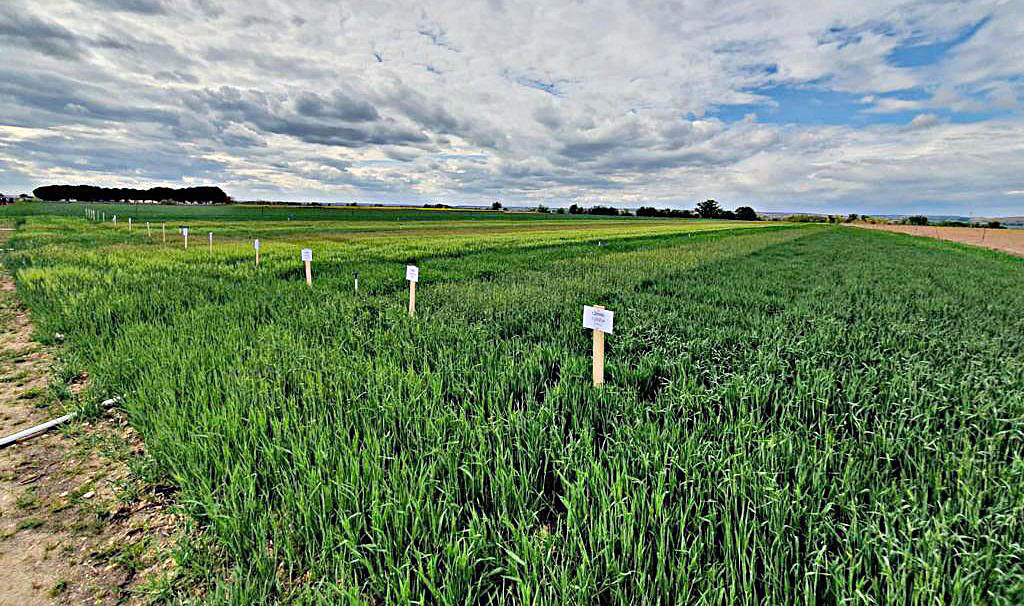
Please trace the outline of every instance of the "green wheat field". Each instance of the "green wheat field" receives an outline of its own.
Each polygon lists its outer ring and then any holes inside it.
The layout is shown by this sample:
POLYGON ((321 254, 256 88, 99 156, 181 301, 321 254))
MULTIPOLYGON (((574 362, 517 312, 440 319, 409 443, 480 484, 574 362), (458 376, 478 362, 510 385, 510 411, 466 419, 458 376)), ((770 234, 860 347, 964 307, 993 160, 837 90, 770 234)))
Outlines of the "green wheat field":
POLYGON ((1024 259, 948 242, 846 227, 428 210, 24 204, 0 209, 0 226, 17 228, 1 257, 45 342, 62 333, 64 364, 90 372, 82 410, 98 414, 98 401, 116 395, 194 528, 186 565, 206 576, 210 604, 521 604, 538 605, 803 604, 1024 604, 1024 259), (591 332, 582 327, 582 307, 598 303, 615 312, 615 332, 607 336, 606 386, 591 385, 591 332), (420 266, 415 318, 407 315, 406 264, 420 266), (313 249, 313 287, 306 287, 299 249, 313 249), (254 266, 253 238, 261 240, 261 265, 254 266), (107 215, 106 223, 86 219, 87 208, 107 215), (178 228, 191 228, 187 251, 178 228))

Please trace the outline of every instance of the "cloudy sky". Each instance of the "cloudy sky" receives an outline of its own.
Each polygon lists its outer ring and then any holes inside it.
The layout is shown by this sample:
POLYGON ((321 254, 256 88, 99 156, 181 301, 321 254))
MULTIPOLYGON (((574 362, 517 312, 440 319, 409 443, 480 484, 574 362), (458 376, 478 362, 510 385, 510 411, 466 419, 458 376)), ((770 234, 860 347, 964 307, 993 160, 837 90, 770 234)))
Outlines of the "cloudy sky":
POLYGON ((238 199, 535 204, 603 204, 689 207, 710 196, 729 208, 748 203, 758 209, 851 212, 919 212, 986 215, 1024 214, 1024 2, 764 1, 570 1, 393 2, 160 0, 1 0, 0 22, 0 192, 22 192, 43 184, 64 182, 130 186, 218 184, 238 199))

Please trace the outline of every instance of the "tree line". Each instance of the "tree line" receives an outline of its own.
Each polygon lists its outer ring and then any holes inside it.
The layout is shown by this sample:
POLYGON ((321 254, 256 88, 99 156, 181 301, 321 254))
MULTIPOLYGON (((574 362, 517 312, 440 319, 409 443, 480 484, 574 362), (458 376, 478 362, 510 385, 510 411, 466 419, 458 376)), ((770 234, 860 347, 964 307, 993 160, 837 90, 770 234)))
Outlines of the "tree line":
POLYGON ((33 193, 37 198, 47 201, 115 202, 152 201, 161 202, 165 201, 203 203, 226 203, 232 199, 218 186, 205 186, 181 188, 156 187, 147 189, 117 188, 108 188, 86 185, 49 185, 36 188, 33 193))
MULTIPOLYGON (((567 208, 558 208, 553 211, 546 206, 540 205, 535 208, 535 212, 565 214, 611 216, 663 217, 688 219, 697 218, 755 221, 760 219, 753 207, 745 206, 739 207, 733 211, 723 209, 715 200, 706 200, 696 205, 694 210, 686 209, 682 210, 665 208, 660 210, 653 207, 640 207, 634 212, 627 209, 620 209, 609 206, 601 206, 583 207, 575 203, 567 208)), ((500 202, 494 202, 491 206, 492 210, 500 211, 504 208, 500 202)))
POLYGON ((1000 221, 992 220, 981 222, 969 222, 950 220, 945 220, 932 224, 927 216, 919 215, 914 215, 905 218, 900 222, 904 224, 920 226, 934 225, 948 227, 973 227, 978 228, 1001 229, 1005 228, 1000 221))
POLYGON ((760 220, 756 212, 751 206, 741 206, 732 211, 724 209, 714 200, 706 200, 697 204, 695 210, 656 209, 652 207, 640 207, 636 212, 636 216, 659 217, 697 218, 753 221, 760 220))

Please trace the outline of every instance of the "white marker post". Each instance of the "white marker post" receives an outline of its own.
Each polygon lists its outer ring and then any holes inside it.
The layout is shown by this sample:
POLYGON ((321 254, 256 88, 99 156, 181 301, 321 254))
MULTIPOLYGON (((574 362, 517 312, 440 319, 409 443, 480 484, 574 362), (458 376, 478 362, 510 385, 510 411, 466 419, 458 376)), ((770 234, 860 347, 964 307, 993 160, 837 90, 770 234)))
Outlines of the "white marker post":
POLYGON ((604 383, 604 333, 613 333, 614 312, 605 310, 603 306, 597 306, 584 306, 583 321, 584 328, 590 328, 593 332, 593 383, 595 387, 601 387, 604 383))
POLYGON ((354 277, 354 288, 355 292, 359 292, 359 279, 358 272, 355 272, 354 277))
POLYGON ((164 222, 162 225, 162 240, 165 244, 166 242, 166 225, 164 222))
POLYGON ((151 237, 151 231, 150 222, 147 221, 146 223, 147 231, 147 237, 151 237))
POLYGON ((209 252, 212 253, 213 251, 212 245, 213 241, 213 236, 212 232, 209 232, 208 236, 209 244, 209 252))
POLYGON ((132 219, 130 216, 128 219, 128 231, 131 232, 132 230, 132 219))
POLYGON ((260 243, 259 239, 255 239, 253 243, 254 248, 255 252, 255 264, 258 268, 260 258, 259 254, 260 248, 260 243))
POLYGON ((409 281, 409 303, 408 312, 410 317, 415 317, 415 288, 418 281, 418 274, 419 270, 417 266, 408 265, 406 269, 406 280, 409 281))
POLYGON ((188 244, 188 240, 189 228, 187 227, 183 227, 181 231, 182 234, 184 238, 184 247, 187 251, 188 244))
POLYGON ((301 258, 304 263, 305 271, 306 283, 309 288, 312 284, 311 270, 312 252, 311 249, 301 249, 301 258))
POLYGON ((116 225, 116 221, 117 219, 116 215, 113 215, 112 220, 113 225, 117 226, 116 225))

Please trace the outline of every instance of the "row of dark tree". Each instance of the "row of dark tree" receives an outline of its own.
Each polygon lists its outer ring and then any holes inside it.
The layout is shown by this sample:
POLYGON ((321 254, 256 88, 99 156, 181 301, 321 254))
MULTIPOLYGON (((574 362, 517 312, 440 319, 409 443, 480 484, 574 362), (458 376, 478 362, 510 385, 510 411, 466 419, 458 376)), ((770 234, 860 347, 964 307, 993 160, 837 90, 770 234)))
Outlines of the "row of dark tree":
MULTIPOLYGON (((697 218, 741 220, 754 221, 759 219, 754 209, 748 206, 742 206, 733 211, 722 209, 715 200, 707 200, 698 204, 694 210, 662 209, 657 209, 653 207, 639 207, 634 214, 639 217, 697 218)), ((573 204, 569 209, 569 214, 583 214, 615 216, 632 214, 628 211, 620 210, 613 207, 598 206, 586 208, 573 204)))
POLYGON ((941 221, 937 223, 930 223, 929 217, 922 215, 914 215, 905 218, 900 222, 906 224, 920 226, 935 225, 949 227, 975 227, 997 229, 1001 229, 1005 228, 1000 221, 994 220, 990 220, 982 222, 968 222, 949 220, 941 221))
POLYGON ((36 197, 48 201, 113 202, 153 201, 158 202, 166 201, 204 203, 224 203, 231 200, 220 187, 205 186, 184 188, 155 187, 148 189, 108 188, 86 185, 50 185, 36 188, 33 192, 36 197))

